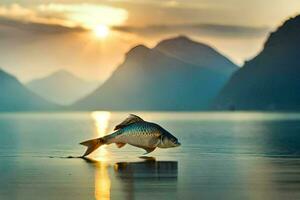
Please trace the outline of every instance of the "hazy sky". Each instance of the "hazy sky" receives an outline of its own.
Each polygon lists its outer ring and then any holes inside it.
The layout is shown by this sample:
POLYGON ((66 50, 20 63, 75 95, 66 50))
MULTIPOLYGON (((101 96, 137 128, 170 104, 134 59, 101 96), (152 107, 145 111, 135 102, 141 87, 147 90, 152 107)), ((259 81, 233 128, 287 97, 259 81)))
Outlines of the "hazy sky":
POLYGON ((83 78, 104 80, 124 58, 124 53, 135 45, 142 43, 152 47, 162 39, 181 34, 185 34, 195 40, 209 44, 238 64, 256 55, 260 50, 268 34, 285 20, 300 13, 300 0, 294 0, 177 0, 84 0, 60 0, 55 1, 45 0, 21 0, 17 1, 1 0, 0 7, 0 67, 17 76, 20 80, 25 81, 48 74, 59 69, 66 69, 83 78))

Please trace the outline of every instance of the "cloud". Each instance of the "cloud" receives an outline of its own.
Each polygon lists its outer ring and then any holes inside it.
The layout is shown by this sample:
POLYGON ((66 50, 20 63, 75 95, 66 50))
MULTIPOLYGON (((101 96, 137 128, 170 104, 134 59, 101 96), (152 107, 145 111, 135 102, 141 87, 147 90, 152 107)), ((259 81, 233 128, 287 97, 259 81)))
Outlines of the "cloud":
POLYGON ((266 34, 271 30, 269 27, 259 27, 243 26, 233 25, 211 24, 176 24, 174 25, 151 25, 142 27, 132 26, 116 26, 112 27, 113 30, 141 35, 146 36, 153 36, 162 34, 175 33, 185 34, 202 35, 210 36, 229 37, 252 38, 264 36, 266 34))
POLYGON ((21 5, 17 4, 12 4, 10 5, 4 6, 0 6, 0 17, 9 20, 15 21, 19 21, 25 23, 35 23, 52 24, 65 26, 69 26, 66 19, 61 19, 54 16, 42 16, 44 15, 37 10, 39 9, 34 8, 30 8, 22 7, 21 5))
POLYGON ((69 33, 82 32, 87 31, 87 30, 81 27, 68 27, 60 25, 51 24, 47 24, 34 22, 26 22, 14 19, 9 19, 4 17, 0 17, 0 35, 4 37, 13 37, 19 34, 24 37, 26 33, 30 34, 34 34, 36 37, 44 35, 55 34, 64 34, 69 33))
POLYGON ((22 22, 40 24, 54 25, 58 25, 68 27, 80 27, 90 29, 100 24, 111 25, 119 25, 127 19, 128 15, 127 11, 125 9, 117 8, 110 6, 98 4, 64 4, 50 3, 48 4, 42 4, 29 7, 25 7, 18 4, 13 4, 5 6, 6 5, 0 6, 0 17, 22 22))
POLYGON ((26 8, 21 7, 19 4, 12 4, 8 6, 1 6, 0 9, 0 15, 9 18, 17 19, 21 19, 25 17, 31 18, 35 17, 35 13, 31 10, 26 8))
POLYGON ((127 11, 125 9, 117 8, 109 6, 96 4, 60 4, 50 3, 52 4, 40 5, 37 8, 38 12, 44 15, 53 16, 61 15, 67 21, 77 26, 81 26, 87 28, 92 28, 100 24, 109 25, 119 25, 123 23, 127 19, 128 15, 127 11))
MULTIPOLYGON (((186 8, 191 13, 200 13, 198 12, 191 12, 190 8, 200 10, 204 13, 208 10, 211 12, 210 8, 200 4, 195 8, 189 7, 189 4, 185 5, 184 10, 179 1, 170 0, 158 5, 166 8, 170 16, 165 16, 164 12, 157 12, 149 15, 148 11, 141 11, 139 6, 138 14, 134 15, 135 12, 131 13, 130 19, 127 9, 120 8, 118 5, 91 4, 84 3, 72 4, 52 3, 35 5, 26 7, 18 4, 4 5, 0 6, 0 23, 8 24, 14 24, 16 28, 22 29, 27 31, 49 33, 58 33, 87 30, 92 29, 101 24, 112 26, 114 30, 136 34, 149 37, 153 37, 165 34, 184 34, 200 36, 236 37, 249 38, 261 37, 271 30, 267 27, 260 27, 232 25, 214 24, 210 22, 195 21, 195 18, 200 19, 203 17, 190 17, 190 23, 188 23, 175 19, 172 13, 175 12, 182 21, 186 8), (166 23, 161 25, 148 25, 151 20, 155 23, 162 19, 166 19, 160 23, 166 23), (168 20, 172 20, 173 24, 168 24, 168 20), (141 21, 145 21, 144 26, 141 26, 141 21), (123 25, 126 22, 134 25, 123 25)), ((0 32, 4 28, 0 25, 0 32)), ((147 6, 150 10, 151 5, 147 6)))
POLYGON ((60 4, 51 3, 47 4, 42 4, 31 6, 23 6, 19 4, 0 5, 0 35, 2 40, 8 37, 31 38, 30 34, 34 35, 34 37, 39 37, 47 34, 58 34, 79 32, 88 31, 100 24, 111 25, 118 25, 127 19, 127 11, 123 9, 99 4, 60 4))

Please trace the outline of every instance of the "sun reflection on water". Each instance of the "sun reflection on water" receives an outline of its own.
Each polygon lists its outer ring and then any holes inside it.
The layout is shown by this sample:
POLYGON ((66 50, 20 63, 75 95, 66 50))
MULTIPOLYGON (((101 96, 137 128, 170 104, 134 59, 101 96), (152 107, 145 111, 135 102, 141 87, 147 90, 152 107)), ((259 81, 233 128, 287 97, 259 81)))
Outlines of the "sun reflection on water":
MULTIPOLYGON (((96 152, 94 156, 97 161, 95 171, 95 199, 100 200, 106 200, 110 199, 110 195, 111 183, 107 168, 108 167, 107 163, 103 162, 108 160, 108 154, 109 154, 105 146, 101 146, 96 152)), ((107 128, 110 117, 110 112, 96 111, 98 112, 92 112, 92 117, 95 122, 96 132, 96 137, 103 137, 106 133, 107 128)))
MULTIPOLYGON (((106 135, 106 131, 107 129, 110 116, 110 112, 100 111, 95 111, 97 112, 92 112, 92 114, 91 114, 94 121, 96 130, 95 133, 95 138, 97 138, 102 137, 106 135)), ((94 158, 95 159, 101 161, 106 161, 108 157, 108 152, 106 149, 106 145, 102 146, 93 154, 94 158)))

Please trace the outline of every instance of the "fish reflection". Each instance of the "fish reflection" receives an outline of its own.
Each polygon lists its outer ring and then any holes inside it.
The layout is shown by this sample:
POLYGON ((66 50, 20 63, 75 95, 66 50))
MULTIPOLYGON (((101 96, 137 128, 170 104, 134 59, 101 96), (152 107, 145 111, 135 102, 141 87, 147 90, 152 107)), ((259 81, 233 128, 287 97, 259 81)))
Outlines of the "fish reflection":
POLYGON ((166 178, 177 179, 178 169, 178 162, 176 161, 156 161, 155 158, 151 157, 140 157, 145 160, 142 162, 122 162, 116 163, 114 167, 116 174, 116 176, 122 179, 142 178, 146 179, 148 178, 153 180, 154 179, 164 179, 166 178))
POLYGON ((166 198, 161 194, 171 194, 168 196, 172 199, 176 199, 177 187, 178 163, 175 161, 156 161, 155 158, 150 157, 144 158, 145 160, 142 162, 120 162, 115 164, 114 169, 115 173, 115 177, 121 182, 122 186, 123 194, 124 194, 123 198, 128 199, 147 199, 144 195, 151 191, 151 196, 154 198, 166 198))
POLYGON ((154 197, 161 197, 160 195, 168 193, 172 197, 176 198, 177 192, 178 161, 157 161, 152 157, 141 157, 144 161, 136 162, 119 162, 112 166, 105 162, 88 158, 83 158, 85 161, 93 166, 95 171, 95 199, 143 199, 145 194, 150 191, 154 197))

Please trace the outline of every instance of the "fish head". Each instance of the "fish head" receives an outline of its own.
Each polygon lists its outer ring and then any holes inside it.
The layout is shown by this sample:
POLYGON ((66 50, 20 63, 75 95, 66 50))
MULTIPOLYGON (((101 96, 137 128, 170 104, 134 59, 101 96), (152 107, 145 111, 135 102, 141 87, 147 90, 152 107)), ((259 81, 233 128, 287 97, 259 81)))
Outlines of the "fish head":
POLYGON ((176 147, 181 145, 178 141, 178 139, 171 134, 163 134, 165 135, 161 135, 159 145, 158 143, 158 147, 163 148, 169 148, 176 147))

